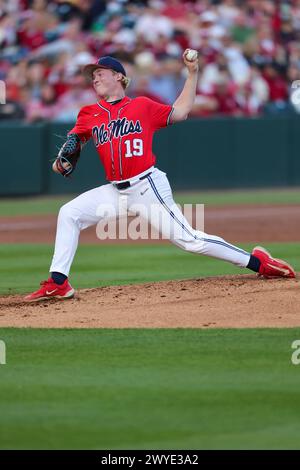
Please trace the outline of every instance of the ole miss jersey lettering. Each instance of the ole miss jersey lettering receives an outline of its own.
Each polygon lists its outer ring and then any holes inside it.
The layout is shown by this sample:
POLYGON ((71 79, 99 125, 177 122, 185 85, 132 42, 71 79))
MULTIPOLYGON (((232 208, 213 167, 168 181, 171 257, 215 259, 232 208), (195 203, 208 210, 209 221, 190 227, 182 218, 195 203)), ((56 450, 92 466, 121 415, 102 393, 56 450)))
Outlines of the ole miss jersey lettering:
POLYGON ((101 145, 107 142, 113 138, 117 138, 122 137, 129 134, 141 133, 142 131, 141 125, 139 119, 135 123, 132 121, 128 121, 125 117, 122 119, 114 120, 108 123, 107 128, 103 123, 100 128, 96 126, 92 129, 92 133, 94 141, 96 148, 99 144, 101 145))
POLYGON ((83 107, 78 114, 76 125, 69 133, 76 133, 83 143, 92 138, 105 170, 106 176, 109 181, 119 181, 133 177, 149 168, 155 164, 155 157, 152 151, 152 143, 154 132, 168 125, 172 111, 171 106, 158 103, 145 97, 140 97, 133 99, 126 97, 114 104, 102 100, 95 104, 83 107))

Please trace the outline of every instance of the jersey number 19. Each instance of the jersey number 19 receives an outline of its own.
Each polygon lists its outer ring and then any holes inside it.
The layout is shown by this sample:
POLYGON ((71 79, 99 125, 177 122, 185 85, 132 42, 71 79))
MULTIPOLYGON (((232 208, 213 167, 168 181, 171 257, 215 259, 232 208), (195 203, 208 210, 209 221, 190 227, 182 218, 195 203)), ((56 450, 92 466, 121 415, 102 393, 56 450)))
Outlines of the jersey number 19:
POLYGON ((126 146, 126 150, 125 157, 130 158, 128 157, 137 156, 142 156, 143 154, 143 143, 142 139, 134 139, 131 141, 132 140, 127 140, 124 142, 126 146))

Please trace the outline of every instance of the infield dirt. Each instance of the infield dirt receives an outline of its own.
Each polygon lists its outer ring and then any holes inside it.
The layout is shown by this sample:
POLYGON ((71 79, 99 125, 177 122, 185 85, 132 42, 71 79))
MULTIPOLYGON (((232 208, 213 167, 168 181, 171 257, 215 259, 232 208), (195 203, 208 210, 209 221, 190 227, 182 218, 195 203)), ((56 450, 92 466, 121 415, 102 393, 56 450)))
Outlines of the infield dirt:
POLYGON ((22 296, 11 296, 0 299, 0 327, 88 328, 214 328, 287 327, 300 326, 300 316, 299 312, 300 298, 299 279, 293 280, 280 279, 266 280, 250 274, 240 276, 228 276, 209 278, 107 287, 80 290, 73 300, 54 300, 31 304, 25 303, 22 296))
MULTIPOLYGON (((298 205, 282 205, 278 206, 268 205, 240 205, 238 206, 213 206, 205 207, 205 232, 220 236, 232 243, 245 242, 253 243, 299 241, 300 225, 300 209, 298 205)), ((0 217, 0 243, 54 243, 57 215, 43 215, 27 216, 0 217)), ((147 240, 138 240, 133 242, 129 240, 109 240, 101 241, 97 239, 95 226, 81 232, 80 243, 87 243, 147 243, 147 240)), ((150 240, 152 244, 156 240, 150 240)))

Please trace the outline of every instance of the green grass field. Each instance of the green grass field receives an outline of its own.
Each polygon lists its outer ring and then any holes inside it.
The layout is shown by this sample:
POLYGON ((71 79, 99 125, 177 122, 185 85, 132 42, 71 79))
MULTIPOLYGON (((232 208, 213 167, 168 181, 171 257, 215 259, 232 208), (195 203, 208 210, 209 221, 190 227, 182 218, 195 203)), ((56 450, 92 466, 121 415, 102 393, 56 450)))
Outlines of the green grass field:
MULTIPOLYGON (((6 344, 7 364, 0 367, 0 449, 299 449, 300 367, 291 364, 291 343, 300 337, 300 329, 214 330, 189 329, 67 330, 1 328, 0 337, 6 344)), ((72 270, 71 281, 75 288, 241 273, 246 272, 221 261, 185 253, 172 245, 102 245, 79 246, 72 270)), ((28 292, 38 287, 39 281, 46 278, 54 247, 46 245, 0 245, 0 294, 28 292)), ((276 191, 228 192, 178 195, 177 202, 217 204, 253 203, 300 204, 300 191, 276 191)), ((72 197, 63 197, 4 200, 0 203, 0 216, 55 213, 62 204, 72 197)), ((300 243, 265 244, 275 257, 283 257, 300 271, 300 243)), ((242 248, 250 250, 253 246, 241 244, 242 248)))
POLYGON ((168 330, 25 330, 3 329, 0 334, 7 347, 7 364, 0 367, 1 380, 0 397, 0 447, 23 449, 275 449, 299 449, 300 369, 291 363, 291 343, 299 337, 299 329, 275 330, 196 330, 182 329, 168 330))
MULTIPOLYGON (((247 270, 239 269, 231 264, 203 256, 199 256, 184 252, 171 244, 159 245, 102 245, 85 245, 79 246, 70 277, 72 284, 75 288, 83 288, 174 279, 195 278, 205 276, 246 273, 247 270)), ((49 266, 53 252, 53 247, 46 245, 25 245, 1 244, 0 249, 0 294, 23 293, 37 288, 40 281, 47 278, 49 266)), ((300 244, 294 243, 263 245, 270 250, 275 257, 284 258, 294 266, 296 270, 300 272, 300 244)), ((242 248, 250 251, 253 246, 241 244, 242 248)))
MULTIPOLYGON (((199 203, 212 205, 243 204, 300 204, 300 188, 286 189, 277 189, 257 190, 239 190, 217 191, 193 192, 176 192, 174 195, 176 202, 183 204, 194 204, 199 203)), ((37 214, 56 214, 61 206, 77 195, 68 195, 66 196, 56 196, 30 197, 10 199, 1 198, 0 207, 0 216, 28 215, 37 214)))

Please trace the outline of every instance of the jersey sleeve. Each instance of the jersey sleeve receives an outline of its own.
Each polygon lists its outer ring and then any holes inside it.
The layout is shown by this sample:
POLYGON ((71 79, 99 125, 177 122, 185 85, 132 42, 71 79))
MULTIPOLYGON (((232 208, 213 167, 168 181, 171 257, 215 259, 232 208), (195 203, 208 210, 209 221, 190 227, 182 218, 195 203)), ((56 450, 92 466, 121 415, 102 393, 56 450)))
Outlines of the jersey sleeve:
POLYGON ((79 137, 82 143, 86 142, 91 138, 92 134, 91 126, 89 124, 89 114, 88 107, 83 107, 79 112, 77 118, 75 126, 68 132, 68 135, 74 133, 76 133, 79 137))
POLYGON ((173 106, 169 105, 162 104, 147 98, 144 99, 147 100, 148 108, 148 112, 149 118, 151 122, 152 127, 156 130, 163 128, 169 125, 171 116, 173 111, 173 106))

